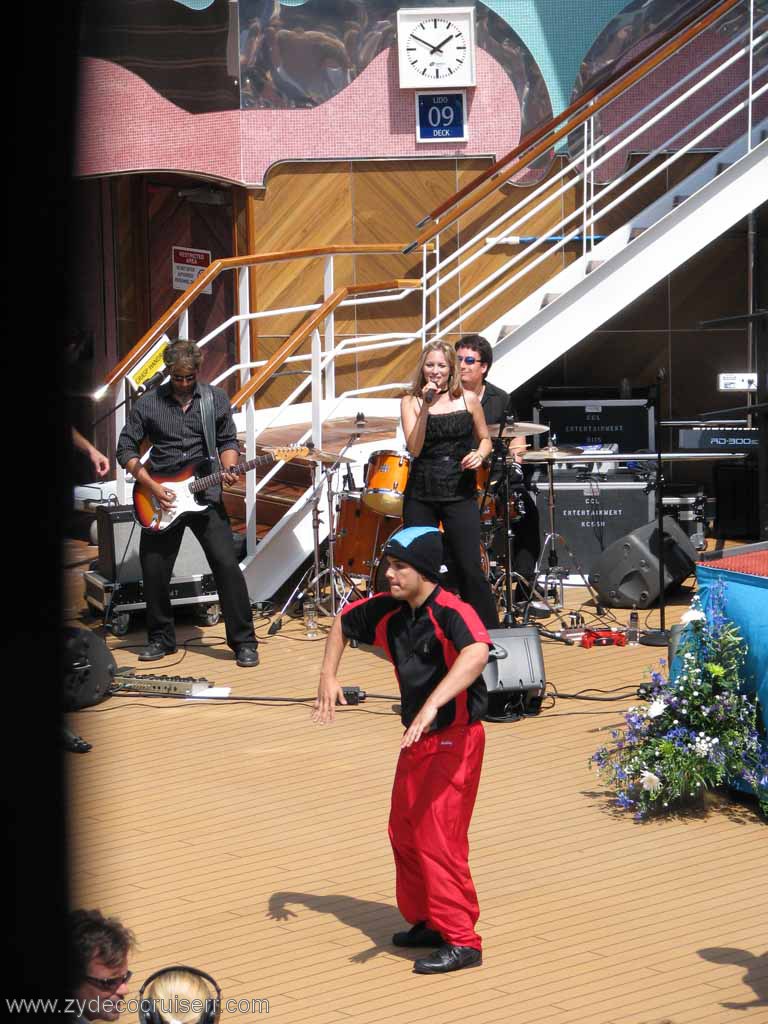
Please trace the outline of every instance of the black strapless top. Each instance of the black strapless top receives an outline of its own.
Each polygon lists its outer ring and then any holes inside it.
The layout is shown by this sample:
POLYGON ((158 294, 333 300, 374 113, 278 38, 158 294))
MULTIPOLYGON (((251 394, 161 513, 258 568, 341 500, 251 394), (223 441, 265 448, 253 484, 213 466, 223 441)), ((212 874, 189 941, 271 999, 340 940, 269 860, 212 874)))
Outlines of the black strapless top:
POLYGON ((453 501, 464 500, 474 495, 476 474, 474 470, 462 470, 460 466, 461 459, 475 447, 473 415, 467 410, 457 410, 449 413, 428 415, 424 442, 421 454, 412 462, 405 495, 424 501, 453 501))

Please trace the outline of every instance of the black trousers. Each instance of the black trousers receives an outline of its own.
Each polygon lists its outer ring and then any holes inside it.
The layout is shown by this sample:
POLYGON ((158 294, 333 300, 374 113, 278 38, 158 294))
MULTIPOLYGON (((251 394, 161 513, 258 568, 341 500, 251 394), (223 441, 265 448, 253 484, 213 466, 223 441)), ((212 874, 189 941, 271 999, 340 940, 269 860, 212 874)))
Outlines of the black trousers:
POLYGON ((428 502, 407 496, 404 500, 403 513, 404 526, 436 526, 442 521, 445 541, 455 566, 460 597, 476 611, 486 628, 499 628, 499 620, 495 602, 488 581, 483 572, 480 560, 481 539, 479 509, 474 498, 453 502, 428 502))
MULTIPOLYGON (((525 514, 521 520, 511 523, 513 564, 513 569, 527 581, 527 586, 517 583, 513 596, 514 602, 527 601, 535 575, 534 569, 541 551, 539 516, 534 494, 528 489, 523 489, 522 495, 525 514)), ((506 559, 506 542, 504 528, 500 527, 494 535, 492 548, 496 556, 506 559)))
POLYGON ((242 643, 256 645, 250 601, 245 581, 236 558, 229 518, 222 504, 216 504, 201 512, 189 515, 178 526, 158 533, 143 531, 140 540, 140 553, 146 609, 148 638, 150 642, 157 641, 168 647, 175 647, 175 627, 170 596, 170 580, 185 528, 191 529, 204 551, 215 580, 225 624, 227 643, 236 652, 242 643))

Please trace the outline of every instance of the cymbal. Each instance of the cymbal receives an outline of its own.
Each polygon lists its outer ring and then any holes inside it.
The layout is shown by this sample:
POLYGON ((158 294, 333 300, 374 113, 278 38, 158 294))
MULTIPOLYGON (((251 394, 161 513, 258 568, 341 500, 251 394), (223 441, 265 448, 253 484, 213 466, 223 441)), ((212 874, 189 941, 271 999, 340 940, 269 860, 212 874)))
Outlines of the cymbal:
POLYGON ((578 448, 570 446, 549 446, 543 448, 526 452, 522 456, 523 462, 548 461, 559 461, 566 457, 583 455, 583 452, 578 448))
POLYGON ((355 460, 351 458, 335 453, 314 448, 305 456, 307 460, 320 462, 326 464, 354 464, 355 460))
MULTIPOLYGON (((500 436, 503 437, 519 437, 543 434, 549 430, 548 425, 531 422, 517 421, 513 421, 505 426, 500 436)), ((491 438, 499 436, 499 428, 500 424, 488 424, 488 428, 491 438)))

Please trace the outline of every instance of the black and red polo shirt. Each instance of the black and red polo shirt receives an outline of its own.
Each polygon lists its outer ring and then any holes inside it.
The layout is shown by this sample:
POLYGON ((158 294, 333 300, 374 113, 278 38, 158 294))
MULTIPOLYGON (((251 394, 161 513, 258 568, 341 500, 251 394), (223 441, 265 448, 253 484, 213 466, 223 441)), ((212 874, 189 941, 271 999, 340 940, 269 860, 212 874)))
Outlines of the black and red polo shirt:
MULTIPOLYGON (((394 667, 401 693, 401 719, 404 726, 408 727, 431 693, 443 679, 463 648, 479 641, 492 646, 487 630, 472 607, 438 585, 423 604, 414 610, 405 602, 398 600, 386 592, 349 604, 341 614, 341 627, 347 639, 382 648, 394 667)), ((487 689, 481 676, 467 689, 439 709, 435 723, 438 729, 454 724, 467 724, 480 720, 487 712, 488 702, 487 689)))

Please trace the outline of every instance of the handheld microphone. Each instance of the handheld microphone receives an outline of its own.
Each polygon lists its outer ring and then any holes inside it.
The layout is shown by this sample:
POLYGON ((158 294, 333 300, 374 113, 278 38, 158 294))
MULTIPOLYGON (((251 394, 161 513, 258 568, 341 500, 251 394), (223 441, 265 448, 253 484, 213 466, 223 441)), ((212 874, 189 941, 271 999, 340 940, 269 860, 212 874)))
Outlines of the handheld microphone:
POLYGON ((433 390, 429 390, 424 393, 424 400, 425 404, 429 405, 433 400, 435 396, 439 393, 437 387, 433 390))
POLYGON ((154 374, 137 389, 137 394, 141 395, 161 384, 168 370, 164 369, 161 369, 154 374))

